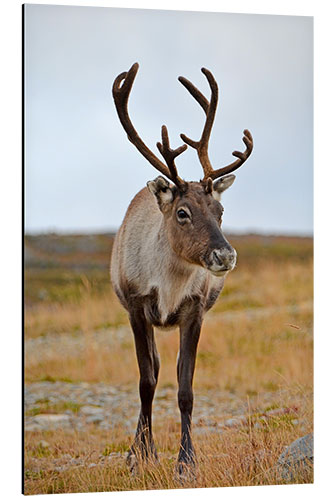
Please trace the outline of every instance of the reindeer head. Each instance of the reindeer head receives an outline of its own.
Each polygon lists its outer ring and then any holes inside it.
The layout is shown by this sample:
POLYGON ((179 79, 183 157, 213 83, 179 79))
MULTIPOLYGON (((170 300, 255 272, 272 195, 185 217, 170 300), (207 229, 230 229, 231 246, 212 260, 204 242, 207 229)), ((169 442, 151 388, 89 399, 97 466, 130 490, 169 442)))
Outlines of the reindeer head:
POLYGON ((113 86, 113 95, 119 118, 127 134, 128 138, 148 161, 163 175, 147 183, 148 190, 153 194, 164 217, 169 242, 176 254, 188 262, 205 267, 214 274, 221 275, 234 268, 236 261, 236 252, 227 241, 223 235, 221 227, 223 210, 220 200, 222 192, 228 188, 234 182, 235 176, 230 174, 242 165, 251 154, 253 147, 253 140, 249 130, 244 130, 243 140, 247 149, 243 152, 235 151, 231 153, 238 159, 232 163, 217 170, 213 169, 208 156, 208 145, 217 107, 218 97, 218 86, 211 72, 204 68, 201 69, 208 81, 211 91, 211 97, 210 102, 189 80, 179 76, 179 80, 196 100, 204 111, 206 119, 200 140, 196 142, 181 133, 181 138, 186 143, 174 150, 170 148, 168 134, 166 126, 162 125, 162 142, 156 144, 166 163, 165 165, 143 142, 132 124, 128 114, 128 99, 139 65, 135 62, 128 72, 121 73, 115 80, 113 86), (196 182, 186 182, 178 174, 174 159, 187 149, 187 145, 196 149, 204 174, 203 180, 196 182), (172 184, 167 179, 171 180, 172 184))

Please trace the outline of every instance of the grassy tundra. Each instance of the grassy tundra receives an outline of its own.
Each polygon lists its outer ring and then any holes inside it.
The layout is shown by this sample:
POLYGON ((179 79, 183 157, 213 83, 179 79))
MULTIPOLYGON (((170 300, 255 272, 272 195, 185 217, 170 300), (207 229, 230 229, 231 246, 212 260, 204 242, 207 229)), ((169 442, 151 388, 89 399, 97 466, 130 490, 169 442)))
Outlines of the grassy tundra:
MULTIPOLYGON (((137 392, 138 372, 134 349, 134 343, 125 312, 110 287, 108 268, 113 235, 71 236, 44 235, 26 237, 25 302, 25 377, 27 389, 32 391, 41 386, 47 394, 26 406, 27 423, 40 415, 70 414, 73 422, 83 418, 81 410, 87 402, 72 394, 83 386, 93 392, 100 386, 111 387, 119 404, 110 414, 110 427, 84 421, 83 427, 56 429, 31 428, 25 432, 25 494, 170 488, 181 487, 173 478, 180 431, 180 417, 177 405, 176 359, 178 348, 178 335, 176 331, 157 332, 156 340, 161 359, 161 368, 154 408, 154 428, 160 463, 143 466, 138 476, 131 476, 124 459, 131 443, 133 429, 125 425, 126 415, 136 420, 139 403, 137 392), (55 402, 47 393, 50 387, 61 388, 66 396, 55 402), (131 400, 134 417, 126 405, 131 400)), ((228 277, 223 292, 212 310, 205 318, 199 344, 194 383, 195 396, 193 437, 198 454, 198 475, 195 483, 182 486, 203 487, 285 483, 274 466, 283 448, 297 438, 312 431, 313 347, 312 341, 313 245, 311 238, 253 236, 228 236, 229 241, 238 251, 238 266, 228 277)), ((292 482, 313 482, 312 474, 307 469, 292 482)))

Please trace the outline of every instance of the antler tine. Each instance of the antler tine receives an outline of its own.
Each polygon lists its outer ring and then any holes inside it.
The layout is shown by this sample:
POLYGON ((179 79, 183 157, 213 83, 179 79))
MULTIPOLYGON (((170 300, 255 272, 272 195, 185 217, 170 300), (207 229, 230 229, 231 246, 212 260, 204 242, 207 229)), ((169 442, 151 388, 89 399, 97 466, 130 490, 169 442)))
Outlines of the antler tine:
POLYGON ((251 153, 253 149, 253 139, 251 134, 249 130, 245 129, 243 133, 244 133, 243 140, 246 146, 245 152, 235 151, 231 154, 239 159, 230 164, 222 168, 213 171, 210 175, 211 178, 214 179, 230 173, 237 169, 247 160, 251 153))
POLYGON ((213 171, 213 169, 208 156, 208 145, 217 107, 218 97, 218 86, 211 72, 205 68, 202 68, 201 71, 207 78, 211 91, 211 96, 210 103, 205 97, 190 81, 183 77, 179 77, 179 80, 196 100, 205 112, 206 116, 206 120, 202 134, 199 141, 195 141, 189 138, 184 134, 180 134, 183 141, 192 147, 197 150, 198 156, 204 172, 204 179, 207 179, 213 171))
POLYGON ((167 128, 164 124, 161 130, 162 143, 157 142, 157 146, 161 154, 165 160, 167 164, 174 183, 180 187, 184 182, 178 175, 176 167, 174 161, 174 159, 182 153, 187 149, 187 145, 185 144, 181 146, 174 150, 170 148, 169 138, 167 128))
POLYGON ((209 70, 202 68, 201 70, 207 79, 211 89, 211 99, 209 103, 206 98, 190 81, 183 77, 178 77, 179 80, 196 100, 205 112, 207 118, 205 124, 200 141, 195 141, 189 138, 185 134, 181 134, 181 137, 184 142, 197 150, 198 156, 204 172, 204 180, 207 180, 208 178, 215 179, 233 171, 239 168, 245 162, 252 152, 253 146, 253 139, 251 133, 246 129, 244 133, 243 141, 247 149, 243 152, 235 151, 231 154, 239 159, 225 167, 215 170, 213 169, 208 156, 208 144, 216 112, 218 99, 218 87, 215 79, 209 70))
POLYGON ((167 155, 168 159, 173 155, 172 161, 170 162, 171 168, 167 166, 157 158, 151 150, 147 147, 139 136, 130 119, 128 112, 128 100, 133 84, 135 78, 139 68, 139 63, 134 63, 128 72, 124 72, 118 75, 113 83, 112 92, 117 112, 121 123, 127 134, 129 140, 150 163, 160 172, 174 182, 180 185, 184 182, 178 175, 173 159, 187 149, 182 146, 174 151, 169 148, 169 143, 167 143, 167 147, 162 149, 169 149, 167 155))
POLYGON ((209 103, 205 96, 187 79, 184 77, 180 76, 178 79, 183 85, 197 101, 203 109, 205 113, 207 113, 209 105, 209 103))

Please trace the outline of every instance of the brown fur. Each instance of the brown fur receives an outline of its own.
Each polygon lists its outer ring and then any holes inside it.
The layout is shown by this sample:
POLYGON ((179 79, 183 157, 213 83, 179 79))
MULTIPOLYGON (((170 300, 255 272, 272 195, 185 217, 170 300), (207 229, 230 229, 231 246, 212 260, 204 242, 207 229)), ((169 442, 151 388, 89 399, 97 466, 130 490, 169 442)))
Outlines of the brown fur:
POLYGON ((178 472, 182 475, 188 465, 194 465, 195 457, 190 431, 193 402, 192 385, 197 347, 204 313, 214 304, 223 286, 225 274, 234 268, 237 254, 224 237, 221 228, 223 210, 219 202, 221 193, 233 183, 235 177, 227 174, 239 167, 251 153, 254 144, 250 132, 245 129, 243 141, 246 145, 246 151, 232 153, 239 159, 222 169, 214 170, 208 158, 208 144, 216 110, 218 97, 217 83, 209 70, 201 68, 211 88, 211 98, 209 102, 194 85, 183 77, 178 78, 203 109, 207 117, 201 138, 197 143, 181 133, 182 140, 196 149, 204 172, 204 179, 200 182, 187 182, 179 178, 174 159, 186 150, 186 144, 171 150, 166 126, 162 126, 162 142, 156 145, 167 164, 162 163, 140 138, 131 121, 128 112, 128 98, 139 67, 135 62, 128 72, 123 72, 115 79, 112 91, 118 115, 130 141, 151 164, 163 175, 147 183, 147 187, 139 192, 131 203, 115 240, 111 262, 111 277, 114 288, 122 304, 127 310, 134 335, 136 351, 140 374, 140 388, 141 409, 134 444, 129 453, 129 459, 132 463, 138 452, 142 457, 157 456, 153 440, 151 423, 152 403, 159 373, 159 359, 155 343, 153 326, 164 327, 178 325, 180 332, 180 347, 177 365, 177 374, 179 386, 178 403, 181 414, 181 444, 178 460, 178 472), (165 177, 174 182, 172 186, 165 177))
POLYGON ((135 300, 154 300, 155 304, 152 309, 156 308, 160 319, 152 324, 168 326, 167 317, 175 314, 185 299, 198 295, 205 311, 213 305, 212 297, 217 296, 223 285, 225 279, 214 276, 204 268, 205 261, 221 234, 218 221, 222 211, 220 204, 209 194, 205 193, 204 188, 200 183, 190 183, 186 194, 175 194, 173 203, 164 208, 162 213, 153 195, 145 188, 138 193, 132 201, 128 209, 123 223, 117 235, 114 246, 111 265, 111 273, 113 286, 121 302, 128 311, 130 306, 129 302, 135 300), (170 298, 172 305, 165 312, 159 310, 158 297, 162 286, 167 287, 170 294, 182 287, 184 294, 179 294, 175 305, 170 298), (191 227, 185 227, 175 223, 176 211, 183 206, 190 207, 195 221, 191 227), (158 283, 161 271, 164 276, 163 283, 158 283))
MULTIPOLYGON (((181 414, 181 446, 178 459, 178 470, 181 475, 187 466, 194 466, 195 456, 190 432, 193 401, 192 384, 197 346, 204 314, 215 302, 224 284, 224 275, 234 266, 235 253, 223 236, 220 226, 223 209, 213 196, 213 184, 201 183, 187 183, 185 189, 172 186, 164 178, 158 177, 136 195, 129 206, 126 215, 115 239, 111 262, 111 277, 114 288, 121 302, 128 312, 134 335, 140 374, 140 386, 141 409, 134 444, 129 453, 128 459, 131 466, 135 466, 137 453, 144 457, 157 456, 152 434, 151 416, 153 399, 159 371, 159 359, 154 339, 153 326, 168 328, 178 325, 180 329, 180 347, 177 370, 179 384, 178 401, 181 414)), ((234 179, 226 179, 227 188, 234 179)), ((220 192, 226 187, 219 184, 220 192)))

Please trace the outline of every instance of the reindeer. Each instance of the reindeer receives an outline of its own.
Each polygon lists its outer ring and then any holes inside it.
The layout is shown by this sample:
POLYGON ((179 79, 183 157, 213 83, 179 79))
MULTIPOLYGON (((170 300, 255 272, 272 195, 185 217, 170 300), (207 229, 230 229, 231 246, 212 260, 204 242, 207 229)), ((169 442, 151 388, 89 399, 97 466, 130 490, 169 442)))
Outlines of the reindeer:
POLYGON ((128 72, 121 73, 114 81, 112 92, 119 119, 130 141, 139 151, 162 175, 149 182, 132 200, 114 242, 111 261, 111 280, 116 294, 129 315, 129 319, 134 335, 136 352, 140 375, 139 389, 141 406, 134 443, 129 451, 127 460, 132 469, 136 467, 139 458, 157 457, 152 432, 152 405, 159 372, 160 362, 154 338, 154 327, 165 328, 178 326, 180 331, 180 345, 177 362, 178 404, 181 415, 181 441, 177 464, 177 473, 181 476, 195 468, 195 455, 191 435, 191 423, 193 404, 192 384, 198 343, 204 314, 212 307, 222 290, 227 273, 235 268, 237 253, 224 236, 221 228, 223 209, 220 200, 222 192, 231 186, 235 178, 231 173, 240 167, 252 153, 253 141, 250 131, 244 130, 245 151, 231 153, 238 159, 227 166, 214 170, 208 157, 208 144, 218 103, 218 86, 211 72, 202 68, 211 90, 210 102, 187 78, 179 76, 179 80, 203 109, 206 119, 200 140, 195 141, 182 134, 183 145, 174 150, 170 148, 167 127, 162 125, 162 142, 156 144, 164 160, 165 164, 145 145, 132 124, 128 112, 128 100, 139 66, 136 62, 128 72), (198 182, 185 182, 178 174, 174 159, 186 150, 188 145, 195 149, 204 173, 203 179, 198 182))

